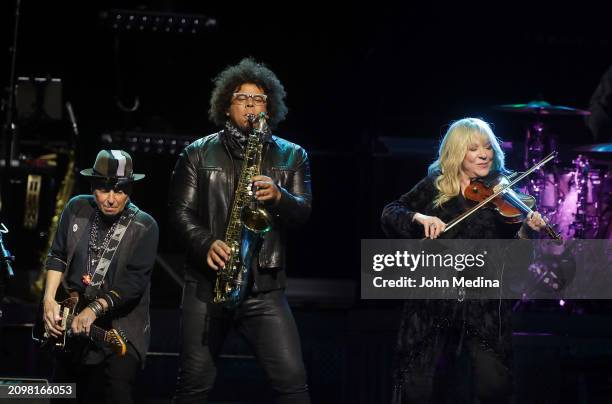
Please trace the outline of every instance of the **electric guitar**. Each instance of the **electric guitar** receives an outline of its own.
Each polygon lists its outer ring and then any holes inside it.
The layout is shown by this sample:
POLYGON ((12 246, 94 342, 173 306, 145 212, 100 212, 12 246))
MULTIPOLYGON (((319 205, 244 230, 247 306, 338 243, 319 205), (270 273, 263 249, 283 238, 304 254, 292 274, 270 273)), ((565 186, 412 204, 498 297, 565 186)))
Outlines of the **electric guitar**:
MULTIPOLYGON (((72 321, 77 314, 81 311, 79 305, 79 297, 77 293, 72 292, 71 297, 57 303, 60 305, 60 325, 63 330, 61 337, 55 337, 46 332, 43 316, 45 306, 41 303, 32 332, 32 339, 37 342, 41 348, 65 351, 70 349, 70 339, 72 338, 71 327, 72 321)), ((121 356, 125 355, 127 348, 127 339, 125 335, 121 330, 117 329, 106 330, 92 323, 88 337, 93 341, 111 346, 115 352, 121 356)))

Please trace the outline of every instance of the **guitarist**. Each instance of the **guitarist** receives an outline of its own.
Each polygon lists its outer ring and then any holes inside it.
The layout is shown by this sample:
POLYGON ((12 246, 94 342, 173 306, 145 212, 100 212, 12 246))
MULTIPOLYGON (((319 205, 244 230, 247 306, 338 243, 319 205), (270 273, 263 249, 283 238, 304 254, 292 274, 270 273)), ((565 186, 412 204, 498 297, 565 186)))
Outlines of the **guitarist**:
POLYGON ((142 179, 144 174, 134 174, 131 156, 122 150, 102 150, 98 154, 93 167, 80 172, 90 180, 93 195, 79 195, 70 200, 63 211, 46 265, 47 269, 46 286, 43 301, 43 319, 46 332, 51 337, 60 338, 66 330, 69 349, 58 354, 53 376, 54 382, 76 382, 79 401, 87 402, 104 397, 106 402, 133 403, 132 389, 139 368, 143 368, 150 337, 149 310, 150 279, 158 242, 158 228, 155 220, 129 201, 134 182, 142 179), (122 356, 103 344, 92 342, 88 337, 94 321, 97 326, 121 330, 127 339, 127 352, 122 356), (73 320, 63 330, 60 312, 58 289, 79 294, 79 303, 73 320))

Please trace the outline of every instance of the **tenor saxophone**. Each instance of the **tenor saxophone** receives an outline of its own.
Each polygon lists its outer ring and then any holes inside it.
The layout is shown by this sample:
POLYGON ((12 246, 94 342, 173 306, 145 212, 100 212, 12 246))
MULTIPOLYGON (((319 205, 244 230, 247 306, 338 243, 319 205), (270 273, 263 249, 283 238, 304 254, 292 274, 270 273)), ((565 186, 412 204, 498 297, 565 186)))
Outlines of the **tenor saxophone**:
POLYGON ((226 231, 224 241, 230 248, 229 258, 224 267, 218 270, 213 295, 213 302, 229 309, 233 309, 239 306, 245 296, 251 274, 253 259, 257 257, 264 236, 272 227, 272 220, 270 215, 255 198, 252 182, 252 177, 261 174, 261 167, 263 144, 262 136, 267 129, 266 114, 262 112, 257 116, 252 114, 248 116, 252 129, 247 141, 243 163, 231 208, 230 218, 226 231))

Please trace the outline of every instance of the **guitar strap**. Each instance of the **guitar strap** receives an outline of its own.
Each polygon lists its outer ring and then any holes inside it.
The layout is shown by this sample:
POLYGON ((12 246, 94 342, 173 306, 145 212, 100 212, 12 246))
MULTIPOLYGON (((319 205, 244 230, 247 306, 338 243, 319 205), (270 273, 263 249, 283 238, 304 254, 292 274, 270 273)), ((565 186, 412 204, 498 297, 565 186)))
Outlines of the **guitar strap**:
POLYGON ((89 300, 94 300, 99 296, 100 288, 120 243, 133 219, 139 210, 135 205, 131 204, 128 208, 128 212, 120 217, 113 234, 97 265, 90 284, 86 288, 84 296, 89 300))

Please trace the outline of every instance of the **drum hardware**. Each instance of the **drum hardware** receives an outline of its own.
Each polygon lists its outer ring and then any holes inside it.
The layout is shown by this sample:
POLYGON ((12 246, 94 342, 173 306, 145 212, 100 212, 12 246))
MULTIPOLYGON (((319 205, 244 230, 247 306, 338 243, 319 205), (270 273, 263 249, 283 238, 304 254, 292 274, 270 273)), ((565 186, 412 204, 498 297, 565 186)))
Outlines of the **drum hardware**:
MULTIPOLYGON (((524 155, 524 167, 527 168, 543 158, 547 151, 556 150, 553 146, 557 143, 552 141, 552 136, 546 136, 544 123, 540 121, 536 121, 531 126, 527 128, 526 133, 524 155)), ((542 203, 542 193, 545 188, 545 184, 547 180, 546 175, 546 171, 542 170, 538 170, 529 181, 527 187, 527 193, 535 197, 536 201, 536 205, 540 207, 541 213, 545 215, 550 215, 551 211, 547 210, 542 203)), ((559 161, 557 156, 553 162, 553 165, 559 161)))
POLYGON ((605 221, 602 215, 610 203, 610 199, 612 186, 610 174, 605 169, 595 168, 590 159, 582 155, 578 155, 572 162, 572 167, 554 167, 554 171, 545 173, 545 182, 540 194, 542 210, 558 225, 558 229, 565 239, 600 238, 600 231, 605 221))
MULTIPOLYGON (((572 150, 578 154, 570 167, 562 167, 559 160, 555 160, 550 168, 541 170, 534 174, 527 187, 527 193, 534 196, 541 213, 558 226, 558 230, 565 239, 578 238, 601 238, 601 231, 607 227, 606 219, 604 213, 612 204, 612 187, 609 169, 595 168, 604 159, 612 160, 612 143, 579 146, 572 150)), ((524 165, 528 168, 550 151, 557 149, 557 138, 548 133, 542 120, 543 116, 557 116, 561 115, 578 116, 590 116, 590 111, 570 107, 554 105, 542 100, 521 104, 512 104, 496 105, 494 109, 505 112, 534 115, 536 119, 526 130, 524 154, 524 165)))
POLYGON ((586 145, 572 149, 575 151, 583 153, 590 153, 594 155, 598 155, 598 157, 603 157, 601 155, 610 154, 612 158, 612 143, 602 143, 598 144, 586 145))
POLYGON ((562 106, 556 106, 542 100, 532 101, 525 104, 507 104, 495 106, 494 109, 505 112, 521 113, 525 114, 544 115, 564 115, 587 116, 591 114, 589 110, 584 110, 562 106))

